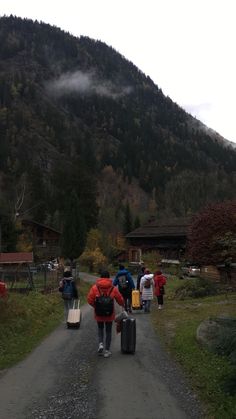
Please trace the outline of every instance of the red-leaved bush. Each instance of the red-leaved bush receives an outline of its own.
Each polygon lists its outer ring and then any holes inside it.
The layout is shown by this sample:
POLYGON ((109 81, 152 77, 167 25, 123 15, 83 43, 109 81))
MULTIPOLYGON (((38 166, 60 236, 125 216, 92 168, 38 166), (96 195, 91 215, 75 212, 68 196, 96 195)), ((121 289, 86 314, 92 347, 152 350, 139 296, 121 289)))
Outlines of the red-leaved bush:
POLYGON ((189 230, 187 244, 187 253, 189 259, 203 265, 204 264, 214 264, 236 261, 236 200, 219 203, 210 204, 200 212, 194 216, 189 230))

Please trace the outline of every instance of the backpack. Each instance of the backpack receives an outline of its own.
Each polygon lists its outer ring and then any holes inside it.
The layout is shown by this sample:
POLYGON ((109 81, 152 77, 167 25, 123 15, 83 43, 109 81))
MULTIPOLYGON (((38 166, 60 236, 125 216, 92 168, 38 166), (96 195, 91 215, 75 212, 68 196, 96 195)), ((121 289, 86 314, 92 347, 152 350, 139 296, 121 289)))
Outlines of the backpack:
POLYGON ((112 286, 108 294, 109 295, 106 295, 102 294, 100 289, 97 285, 97 288, 99 292, 100 295, 96 297, 95 302, 95 311, 96 315, 101 316, 108 316, 112 315, 114 308, 114 300, 110 295, 114 287, 112 286))
POLYGON ((151 280, 152 279, 149 278, 145 279, 144 286, 144 288, 150 288, 151 286, 151 280))
POLYGON ((129 286, 129 282, 126 275, 124 274, 123 274, 119 276, 118 279, 119 289, 124 290, 126 290, 129 286))
POLYGON ((62 293, 62 298, 65 300, 69 300, 73 299, 74 291, 72 280, 68 281, 69 280, 65 281, 62 293))

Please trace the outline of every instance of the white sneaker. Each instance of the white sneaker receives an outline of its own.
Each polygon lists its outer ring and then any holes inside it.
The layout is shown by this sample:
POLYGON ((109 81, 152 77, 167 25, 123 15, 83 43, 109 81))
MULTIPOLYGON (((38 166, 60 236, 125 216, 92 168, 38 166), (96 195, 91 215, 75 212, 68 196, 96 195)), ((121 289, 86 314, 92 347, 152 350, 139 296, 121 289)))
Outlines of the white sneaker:
POLYGON ((162 309, 162 305, 159 305, 158 308, 160 311, 162 309))
POLYGON ((107 350, 105 350, 104 355, 105 358, 107 358, 111 356, 112 355, 111 351, 107 350))
POLYGON ((102 355, 104 347, 102 342, 100 343, 99 344, 98 351, 97 351, 99 355, 102 355))

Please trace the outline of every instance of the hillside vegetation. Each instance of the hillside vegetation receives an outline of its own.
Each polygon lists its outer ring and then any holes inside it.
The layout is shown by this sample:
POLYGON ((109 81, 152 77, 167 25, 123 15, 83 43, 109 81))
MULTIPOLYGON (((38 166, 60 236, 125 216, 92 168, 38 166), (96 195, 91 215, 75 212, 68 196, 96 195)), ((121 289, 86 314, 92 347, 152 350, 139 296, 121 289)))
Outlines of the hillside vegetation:
POLYGON ((31 209, 27 216, 61 230, 67 197, 75 190, 88 230, 99 222, 102 228, 106 219, 106 231, 112 231, 114 225, 120 226, 127 200, 130 204, 132 213, 143 218, 152 210, 164 214, 185 215, 198 210, 207 202, 229 199, 235 196, 236 184, 236 152, 225 146, 222 138, 188 114, 169 98, 165 96, 157 85, 130 62, 106 44, 84 37, 77 38, 49 25, 11 16, 0 18, 0 193, 0 208, 2 213, 16 210, 17 197, 25 190, 21 212, 31 209), (111 178, 115 180, 112 189, 109 185, 111 178))

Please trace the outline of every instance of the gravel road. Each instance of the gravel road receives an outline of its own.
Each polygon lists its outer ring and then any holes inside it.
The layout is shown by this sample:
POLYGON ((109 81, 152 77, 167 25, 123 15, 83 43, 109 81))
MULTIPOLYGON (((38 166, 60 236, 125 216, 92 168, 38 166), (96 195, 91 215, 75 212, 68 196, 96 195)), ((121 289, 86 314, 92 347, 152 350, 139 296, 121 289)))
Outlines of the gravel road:
MULTIPOLYGON (((80 330, 66 330, 65 323, 61 325, 34 350, 25 360, 1 375, 0 382, 0 419, 136 419, 171 419, 200 418, 204 417, 196 397, 190 390, 182 373, 161 347, 159 340, 154 331, 148 314, 138 312, 134 314, 137 324, 137 350, 135 355, 125 355, 120 353, 120 337, 113 329, 112 357, 107 359, 97 356, 97 330, 92 308, 86 305, 82 307, 82 324, 80 330)), ((83 279, 93 282, 95 277, 85 275, 81 275, 83 279)))

